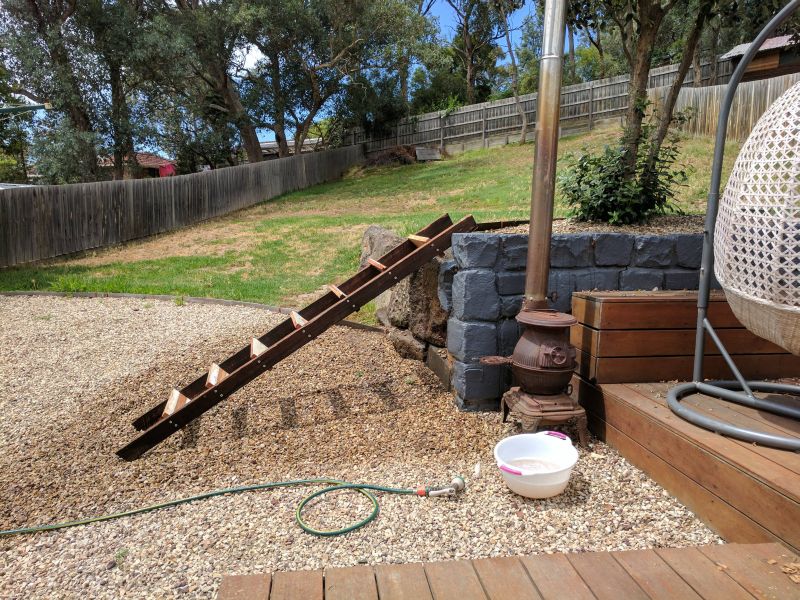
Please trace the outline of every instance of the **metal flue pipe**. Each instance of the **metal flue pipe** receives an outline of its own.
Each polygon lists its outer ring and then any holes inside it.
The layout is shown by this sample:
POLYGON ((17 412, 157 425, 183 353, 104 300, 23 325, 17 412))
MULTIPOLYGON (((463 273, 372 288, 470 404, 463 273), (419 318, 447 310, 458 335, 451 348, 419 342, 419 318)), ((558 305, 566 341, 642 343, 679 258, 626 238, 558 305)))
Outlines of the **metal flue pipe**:
POLYGON ((555 181, 559 128, 562 64, 565 33, 565 16, 566 0, 546 0, 544 12, 542 56, 540 63, 539 85, 537 97, 535 161, 533 171, 528 252, 523 310, 548 309, 547 296, 555 185, 555 181))

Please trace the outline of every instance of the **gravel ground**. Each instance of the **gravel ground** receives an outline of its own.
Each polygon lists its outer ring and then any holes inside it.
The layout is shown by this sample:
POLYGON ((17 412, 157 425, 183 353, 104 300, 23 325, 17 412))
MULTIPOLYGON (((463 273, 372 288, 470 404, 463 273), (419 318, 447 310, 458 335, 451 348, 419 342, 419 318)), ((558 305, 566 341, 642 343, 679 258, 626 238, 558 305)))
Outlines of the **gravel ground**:
MULTIPOLYGON (((652 218, 647 223, 639 225, 611 225, 604 223, 579 222, 568 219, 553 219, 553 233, 612 232, 638 234, 698 233, 703 231, 704 215, 664 215, 652 218)), ((491 233, 528 233, 529 225, 525 225, 509 227, 497 230, 491 233)))
MULTIPOLYGON (((382 334, 336 327, 318 339, 135 463, 120 462, 113 452, 134 435, 130 421, 167 394, 171 386, 190 382, 203 366, 222 358, 282 317, 252 308, 104 298, 0 297, 0 486, 0 529, 65 520, 120 510, 228 486, 294 478, 322 476, 400 486, 445 483, 457 472, 467 477, 468 491, 456 500, 383 496, 380 519, 361 531, 340 538, 315 538, 300 531, 293 521, 294 505, 309 489, 287 489, 223 497, 111 522, 36 535, 0 538, 0 597, 212 597, 223 574, 385 562, 444 560, 543 552, 605 550, 716 543, 721 540, 665 491, 601 442, 582 452, 568 491, 546 502, 526 500, 508 492, 492 462, 492 445, 513 430, 494 413, 460 413, 421 364, 398 358, 382 334)), ((310 522, 330 526, 366 507, 362 498, 338 494, 309 510, 310 522)))

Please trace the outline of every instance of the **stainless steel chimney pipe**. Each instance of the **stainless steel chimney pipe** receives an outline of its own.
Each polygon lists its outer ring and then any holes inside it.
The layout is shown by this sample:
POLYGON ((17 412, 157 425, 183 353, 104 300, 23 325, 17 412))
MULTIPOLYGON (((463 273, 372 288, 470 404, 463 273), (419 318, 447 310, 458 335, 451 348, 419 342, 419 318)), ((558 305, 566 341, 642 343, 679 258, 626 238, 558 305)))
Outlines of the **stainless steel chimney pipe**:
POLYGON ((528 253, 523 310, 548 309, 547 297, 556 167, 559 130, 562 65, 565 31, 565 18, 566 0, 545 0, 542 56, 540 64, 539 87, 537 97, 535 162, 533 172, 528 253))

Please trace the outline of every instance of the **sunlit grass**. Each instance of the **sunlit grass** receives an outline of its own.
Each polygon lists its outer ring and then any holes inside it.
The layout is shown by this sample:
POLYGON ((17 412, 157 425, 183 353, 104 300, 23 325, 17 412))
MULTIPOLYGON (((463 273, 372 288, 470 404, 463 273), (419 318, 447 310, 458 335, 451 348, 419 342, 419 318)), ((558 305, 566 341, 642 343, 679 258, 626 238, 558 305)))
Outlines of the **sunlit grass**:
MULTIPOLYGON (((379 224, 403 235, 414 232, 447 211, 455 219, 472 213, 479 222, 528 218, 533 154, 532 144, 471 151, 439 162, 393 167, 379 167, 354 170, 341 181, 315 186, 191 228, 98 253, 88 258, 0 270, 0 290, 32 290, 118 292, 214 297, 288 306, 303 304, 326 283, 340 281, 357 269, 362 232, 371 224, 379 224)), ((713 141, 708 137, 686 138, 681 143, 681 160, 689 169, 689 181, 678 190, 677 204, 688 213, 704 212, 713 141)), ((565 155, 601 149, 603 145, 613 143, 619 132, 615 129, 604 129, 560 139, 558 170, 566 168, 565 155)), ((727 148, 725 178, 731 167, 739 145, 732 141, 727 148)), ((555 216, 568 216, 568 209, 556 194, 555 216)), ((358 320, 371 322, 375 310, 367 305, 358 320)))

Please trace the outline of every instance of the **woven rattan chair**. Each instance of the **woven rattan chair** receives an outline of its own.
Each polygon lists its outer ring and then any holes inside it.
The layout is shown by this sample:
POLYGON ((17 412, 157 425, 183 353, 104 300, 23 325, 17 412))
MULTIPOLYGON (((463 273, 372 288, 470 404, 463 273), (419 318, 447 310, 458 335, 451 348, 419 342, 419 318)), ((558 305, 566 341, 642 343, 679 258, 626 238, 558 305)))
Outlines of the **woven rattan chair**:
POLYGON ((781 346, 793 354, 800 354, 800 83, 797 83, 778 98, 759 120, 739 153, 720 204, 714 238, 714 270, 733 312, 748 330, 781 346))
POLYGON ((732 310, 748 329, 796 354, 800 354, 800 156, 800 83, 789 89, 761 117, 742 148, 721 202, 719 196, 727 122, 736 89, 747 67, 766 39, 800 7, 800 0, 792 0, 768 23, 751 44, 732 75, 720 108, 706 218, 699 291, 693 381, 673 387, 668 393, 668 403, 673 412, 693 424, 735 438, 781 449, 800 451, 800 439, 741 427, 720 420, 681 403, 682 398, 699 393, 791 418, 800 419, 800 386, 779 383, 747 381, 718 337, 707 315, 712 275, 712 270, 722 286, 732 310), (706 334, 710 337, 736 378, 731 381, 706 381, 702 373, 706 334), (756 392, 786 395, 785 401, 759 396, 756 392))

